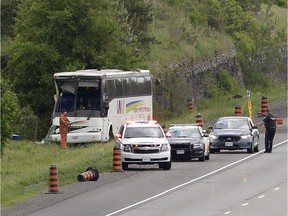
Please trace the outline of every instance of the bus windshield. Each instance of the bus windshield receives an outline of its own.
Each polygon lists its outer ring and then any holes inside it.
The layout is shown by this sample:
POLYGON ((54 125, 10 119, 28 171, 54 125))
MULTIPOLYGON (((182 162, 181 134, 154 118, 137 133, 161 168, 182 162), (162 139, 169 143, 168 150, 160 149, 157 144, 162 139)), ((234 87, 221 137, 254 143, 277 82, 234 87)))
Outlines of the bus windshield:
POLYGON ((59 94, 58 99, 56 102, 55 112, 60 113, 64 108, 69 113, 73 112, 77 112, 78 116, 87 115, 86 111, 97 110, 94 112, 94 116, 101 113, 96 111, 100 111, 101 105, 101 95, 100 80, 91 81, 79 80, 81 81, 71 80, 55 80, 58 90, 59 94))

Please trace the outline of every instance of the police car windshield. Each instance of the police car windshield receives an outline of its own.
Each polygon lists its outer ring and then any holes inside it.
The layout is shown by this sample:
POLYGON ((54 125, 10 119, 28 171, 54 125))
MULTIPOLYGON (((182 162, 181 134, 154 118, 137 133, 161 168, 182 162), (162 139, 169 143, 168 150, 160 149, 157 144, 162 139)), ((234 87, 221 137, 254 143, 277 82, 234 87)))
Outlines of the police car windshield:
POLYGON ((216 123, 215 128, 216 129, 249 129, 249 126, 247 121, 246 120, 230 119, 225 119, 227 120, 222 120, 216 123))
POLYGON ((200 138, 201 136, 201 135, 198 128, 173 128, 169 129, 168 133, 172 135, 170 136, 173 138, 200 138))
POLYGON ((124 136, 124 138, 141 138, 145 137, 156 138, 163 138, 164 136, 160 128, 158 127, 127 127, 124 136))

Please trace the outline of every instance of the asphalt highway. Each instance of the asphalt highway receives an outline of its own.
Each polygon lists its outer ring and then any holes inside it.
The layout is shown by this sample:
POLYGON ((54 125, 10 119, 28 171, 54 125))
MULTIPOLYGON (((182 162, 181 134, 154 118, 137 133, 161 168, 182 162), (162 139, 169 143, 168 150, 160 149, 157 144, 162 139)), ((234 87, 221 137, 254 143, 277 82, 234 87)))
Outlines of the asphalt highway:
POLYGON ((274 149, 272 154, 263 154, 264 142, 264 133, 260 137, 260 153, 249 154, 245 151, 225 151, 210 155, 210 160, 203 162, 199 162, 198 160, 173 162, 171 170, 167 171, 159 169, 157 165, 147 166, 135 166, 126 172, 136 172, 138 173, 127 178, 102 185, 102 186, 79 195, 62 201, 29 214, 29 216, 49 216, 53 215, 70 216, 100 216, 109 215, 141 216, 176 215, 181 216, 238 215, 253 216, 257 215, 266 216, 270 215, 287 216, 287 129, 283 132, 277 133, 274 140, 274 149))

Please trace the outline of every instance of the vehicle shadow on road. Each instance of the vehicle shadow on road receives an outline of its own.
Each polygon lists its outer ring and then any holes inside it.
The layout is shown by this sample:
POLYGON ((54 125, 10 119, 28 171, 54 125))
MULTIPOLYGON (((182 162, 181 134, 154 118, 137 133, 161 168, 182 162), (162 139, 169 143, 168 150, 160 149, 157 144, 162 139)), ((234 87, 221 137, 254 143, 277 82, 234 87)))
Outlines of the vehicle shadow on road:
POLYGON ((159 166, 155 164, 155 165, 130 165, 128 169, 124 171, 157 171, 162 170, 164 169, 157 167, 159 166))
POLYGON ((202 162, 197 159, 173 159, 172 162, 176 162, 176 163, 180 162, 184 162, 189 163, 187 162, 191 163, 192 162, 196 162, 200 163, 202 162))
POLYGON ((226 150, 224 151, 223 149, 223 151, 214 153, 210 155, 224 154, 250 154, 252 153, 248 153, 247 150, 240 151, 230 150, 232 151, 226 150))

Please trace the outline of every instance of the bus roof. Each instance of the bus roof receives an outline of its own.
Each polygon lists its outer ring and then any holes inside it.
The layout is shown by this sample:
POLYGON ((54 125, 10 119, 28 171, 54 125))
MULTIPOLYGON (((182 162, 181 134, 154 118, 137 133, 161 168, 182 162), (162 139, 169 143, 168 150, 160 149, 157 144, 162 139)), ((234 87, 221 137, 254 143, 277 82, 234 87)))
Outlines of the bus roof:
POLYGON ((104 69, 100 70, 96 69, 86 69, 84 70, 80 70, 68 72, 59 72, 54 74, 54 78, 61 77, 75 77, 73 76, 80 77, 118 77, 119 75, 122 76, 130 76, 133 74, 138 75, 149 75, 151 71, 147 70, 141 70, 129 71, 125 71, 117 69, 104 69))

